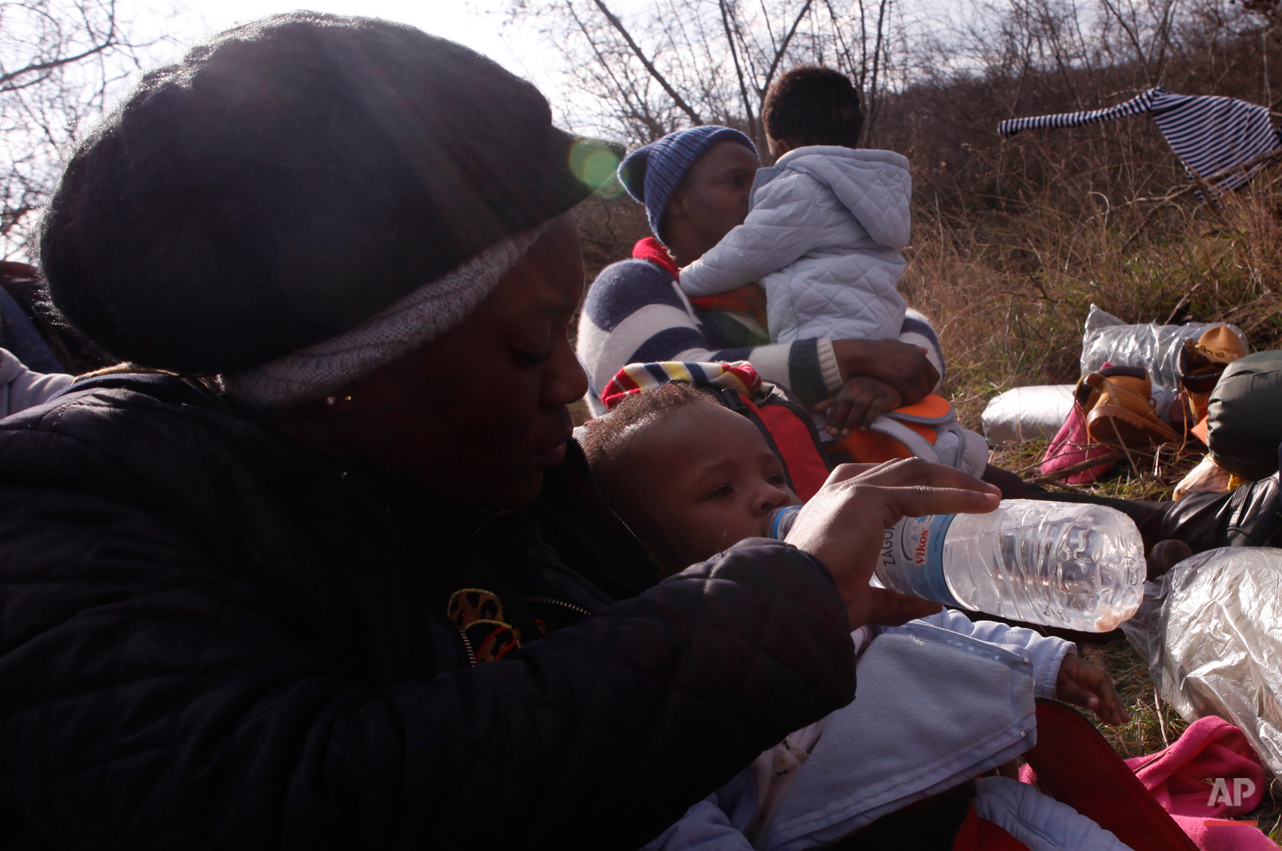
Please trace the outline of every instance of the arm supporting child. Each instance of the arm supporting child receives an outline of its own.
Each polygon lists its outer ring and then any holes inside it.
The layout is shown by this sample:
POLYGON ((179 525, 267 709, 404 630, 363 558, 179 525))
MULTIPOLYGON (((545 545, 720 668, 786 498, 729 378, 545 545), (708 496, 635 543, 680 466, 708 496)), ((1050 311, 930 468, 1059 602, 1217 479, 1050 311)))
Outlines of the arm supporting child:
MULTIPOLYGON (((754 345, 718 338, 712 329, 704 325, 672 276, 655 265, 638 259, 613 264, 600 273, 587 293, 578 331, 577 351, 590 379, 589 403, 597 415, 605 411, 597 395, 619 369, 630 363, 668 361, 707 362, 749 361, 764 380, 786 388, 809 406, 832 396, 842 387, 844 371, 875 359, 865 341, 847 341, 859 345, 837 348, 842 341, 818 339, 772 344, 762 330, 754 345)), ((916 351, 921 363, 927 359, 916 351)))
POLYGON ((707 362, 749 361, 764 380, 788 389, 805 405, 812 406, 835 396, 849 378, 867 374, 895 388, 909 405, 933 390, 943 375, 942 355, 937 336, 922 314, 909 310, 898 340, 853 340, 810 339, 771 345, 763 334, 758 345, 737 345, 716 338, 702 322, 670 274, 651 263, 630 259, 605 268, 588 290, 578 328, 577 353, 588 372, 590 381, 589 402, 595 415, 605 411, 597 395, 619 369, 630 363, 668 361, 707 362))
POLYGON ((832 345, 845 381, 835 395, 812 406, 815 410, 828 415, 826 430, 835 436, 846 437, 852 430, 866 428, 881 415, 905 405, 913 404, 941 387, 944 367, 941 348, 935 332, 921 313, 908 309, 898 340, 834 340, 832 345))

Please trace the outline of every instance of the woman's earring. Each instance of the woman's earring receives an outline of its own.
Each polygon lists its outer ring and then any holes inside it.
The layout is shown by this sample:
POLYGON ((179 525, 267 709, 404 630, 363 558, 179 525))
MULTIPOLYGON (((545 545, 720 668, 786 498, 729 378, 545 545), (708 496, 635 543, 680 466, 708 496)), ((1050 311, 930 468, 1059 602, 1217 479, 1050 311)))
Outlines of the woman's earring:
POLYGON ((347 404, 351 403, 353 399, 352 395, 348 394, 343 396, 333 396, 333 395, 326 397, 325 404, 330 407, 334 407, 340 403, 347 404))

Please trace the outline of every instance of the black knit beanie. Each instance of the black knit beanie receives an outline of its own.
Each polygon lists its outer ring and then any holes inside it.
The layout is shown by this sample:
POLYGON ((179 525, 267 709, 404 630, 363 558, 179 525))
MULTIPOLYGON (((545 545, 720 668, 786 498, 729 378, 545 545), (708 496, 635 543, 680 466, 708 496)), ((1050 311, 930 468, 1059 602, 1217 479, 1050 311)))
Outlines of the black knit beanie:
POLYGON ((89 136, 70 160, 43 220, 39 250, 53 300, 70 321, 116 357, 150 367, 200 374, 236 372, 336 336, 486 248, 568 210, 591 191, 570 165, 585 160, 582 146, 596 145, 553 128, 548 104, 535 87, 465 47, 396 23, 302 12, 279 16, 233 29, 190 51, 181 63, 151 71, 121 107, 89 136))

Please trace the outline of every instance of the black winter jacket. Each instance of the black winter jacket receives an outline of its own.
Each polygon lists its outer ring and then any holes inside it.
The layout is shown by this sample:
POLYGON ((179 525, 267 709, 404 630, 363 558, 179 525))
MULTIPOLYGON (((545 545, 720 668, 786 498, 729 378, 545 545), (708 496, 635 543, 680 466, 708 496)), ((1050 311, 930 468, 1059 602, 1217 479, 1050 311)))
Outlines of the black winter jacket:
POLYGON ((93 848, 635 848, 653 837, 775 741, 853 699, 854 678, 848 619, 827 573, 817 561, 781 543, 753 539, 653 587, 633 541, 604 544, 590 492, 571 458, 533 510, 483 518, 310 453, 177 378, 101 378, 45 406, 0 422, 0 848, 93 848), (493 592, 469 617, 489 631, 484 649, 454 626, 468 589, 493 592), (479 652, 501 659, 471 666, 479 652))

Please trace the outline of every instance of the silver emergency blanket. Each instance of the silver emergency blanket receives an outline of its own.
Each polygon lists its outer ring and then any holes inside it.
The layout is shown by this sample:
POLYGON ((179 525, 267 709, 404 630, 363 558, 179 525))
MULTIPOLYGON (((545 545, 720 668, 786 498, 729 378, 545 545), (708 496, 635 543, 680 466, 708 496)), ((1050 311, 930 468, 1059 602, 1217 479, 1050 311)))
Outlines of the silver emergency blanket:
POLYGON ((1282 774, 1282 549, 1258 548, 1221 548, 1202 553, 1182 562, 1158 580, 1146 584, 1144 601, 1136 616, 1121 626, 1127 637, 1149 664, 1150 672, 1162 698, 1188 721, 1214 714, 1241 728, 1269 770, 1282 774))
POLYGON ((1075 384, 1041 385, 1019 387, 1004 392, 990 400, 981 417, 984 436, 995 447, 1031 440, 1052 438, 1065 421, 1072 409, 1075 384))
MULTIPOLYGON (((1218 323, 1189 323, 1185 325, 1128 324, 1092 304, 1085 323, 1080 368, 1083 376, 1099 370, 1105 362, 1118 366, 1142 367, 1150 372, 1155 392, 1161 389, 1171 392, 1179 390, 1178 357, 1185 340, 1197 340, 1204 332, 1218 323)), ((1245 335, 1236 326, 1228 325, 1242 341, 1244 350, 1249 351, 1245 335)))

